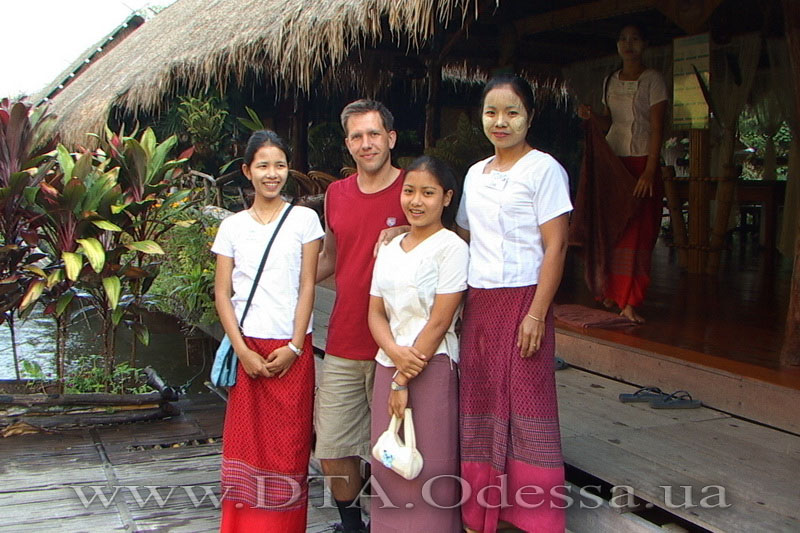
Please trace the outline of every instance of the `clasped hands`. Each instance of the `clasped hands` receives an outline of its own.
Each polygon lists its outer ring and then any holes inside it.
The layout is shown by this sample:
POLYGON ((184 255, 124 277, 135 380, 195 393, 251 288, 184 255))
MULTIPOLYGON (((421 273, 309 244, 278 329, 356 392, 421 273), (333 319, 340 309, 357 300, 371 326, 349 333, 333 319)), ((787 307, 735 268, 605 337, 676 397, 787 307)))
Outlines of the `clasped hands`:
POLYGON ((266 377, 283 377, 288 371, 297 357, 287 346, 283 346, 274 350, 265 358, 258 353, 248 348, 239 352, 237 350, 237 355, 245 371, 251 378, 266 377))

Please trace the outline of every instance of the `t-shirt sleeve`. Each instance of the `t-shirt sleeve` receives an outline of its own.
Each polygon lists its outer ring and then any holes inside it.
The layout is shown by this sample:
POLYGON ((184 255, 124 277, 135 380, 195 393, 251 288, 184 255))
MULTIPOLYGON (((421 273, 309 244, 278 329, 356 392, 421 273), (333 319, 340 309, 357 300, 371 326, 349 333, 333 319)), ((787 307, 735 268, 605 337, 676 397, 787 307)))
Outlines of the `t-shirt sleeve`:
POLYGON ((649 98, 650 106, 652 106, 668 99, 667 88, 663 76, 655 70, 651 78, 650 85, 649 98))
POLYGON ((469 231, 469 225, 468 218, 466 210, 466 204, 467 188, 469 181, 469 172, 464 181, 463 188, 457 212, 455 221, 458 226, 464 229, 469 231))
POLYGON ((234 257, 233 243, 230 237, 230 229, 231 223, 230 221, 232 217, 228 217, 222 221, 218 229, 211 251, 216 254, 228 257, 234 257))
POLYGON ((467 289, 467 281, 469 254, 469 248, 467 244, 458 237, 454 235, 453 237, 443 249, 441 254, 438 259, 438 276, 436 294, 449 294, 463 291, 467 289))
POLYGON ((304 223, 304 229, 302 237, 302 243, 304 244, 321 238, 325 235, 316 212, 308 208, 304 208, 302 211, 305 218, 304 223))
POLYGON ((550 159, 546 163, 537 187, 534 200, 538 224, 541 225, 554 218, 572 210, 572 206, 570 198, 568 176, 564 168, 554 159, 550 159))
POLYGON ((386 246, 380 246, 373 270, 371 284, 369 292, 371 296, 382 297, 378 284, 378 278, 383 270, 385 269, 384 263, 385 263, 384 259, 386 255, 386 246))

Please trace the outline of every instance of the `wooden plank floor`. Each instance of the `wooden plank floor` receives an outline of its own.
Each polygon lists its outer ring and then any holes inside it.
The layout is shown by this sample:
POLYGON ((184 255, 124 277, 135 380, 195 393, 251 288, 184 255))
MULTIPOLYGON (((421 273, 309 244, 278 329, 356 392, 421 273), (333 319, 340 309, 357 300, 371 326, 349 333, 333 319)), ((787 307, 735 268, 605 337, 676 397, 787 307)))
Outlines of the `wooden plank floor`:
MULTIPOLYGON (((688 410, 653 410, 646 404, 621 404, 616 397, 621 392, 630 392, 632 387, 600 376, 572 368, 557 373, 563 448, 566 463, 574 469, 588 473, 610 485, 629 485, 640 499, 710 531, 800 531, 800 476, 800 436, 771 429, 707 408, 688 410), (702 489, 712 486, 724 487, 727 508, 699 506, 702 499, 720 489, 702 489), (693 507, 679 507, 684 504, 684 487, 690 487, 693 507), (673 486, 672 500, 668 500, 663 486, 673 486)), ((159 531, 192 532, 217 531, 220 518, 217 506, 223 404, 212 395, 202 395, 184 403, 182 416, 159 421, 13 437, 0 440, 0 532, 159 531), (85 498, 93 502, 85 507, 76 489, 82 488, 85 498), (115 487, 120 487, 116 497, 111 497, 115 487)), ((325 506, 321 480, 312 481, 308 532, 330 531, 338 512, 325 506)), ((569 509, 572 531, 600 531, 594 527, 579 529, 569 509)), ((640 519, 633 531, 654 531, 640 519)))
MULTIPOLYGON (((588 329, 586 334, 604 337, 611 333, 617 342, 626 342, 633 346, 650 343, 772 368, 778 368, 778 355, 782 342, 791 281, 791 264, 777 253, 770 259, 752 240, 742 239, 737 234, 722 255, 722 266, 717 276, 689 275, 679 267, 676 252, 659 240, 653 255, 652 280, 640 312, 648 320, 646 324, 612 332, 588 329)), ((585 285, 582 262, 576 249, 570 248, 564 276, 556 297, 557 304, 575 303, 598 307, 585 285)))
POLYGON ((627 485, 633 487, 636 496, 672 514, 711 531, 728 532, 772 531, 777 532, 800 531, 800 478, 800 437, 753 423, 707 408, 683 410, 654 410, 646 403, 620 403, 617 394, 636 390, 630 386, 593 374, 574 369, 557 372, 560 415, 565 463, 615 486, 627 485), (704 501, 710 508, 699 506, 704 497, 722 492, 713 486, 723 487, 728 508, 717 507, 718 499, 712 497, 704 501), (684 487, 690 487, 690 501, 685 501, 684 487), (665 486, 670 487, 672 499, 668 500, 665 486), (695 507, 683 507, 691 502, 695 507))

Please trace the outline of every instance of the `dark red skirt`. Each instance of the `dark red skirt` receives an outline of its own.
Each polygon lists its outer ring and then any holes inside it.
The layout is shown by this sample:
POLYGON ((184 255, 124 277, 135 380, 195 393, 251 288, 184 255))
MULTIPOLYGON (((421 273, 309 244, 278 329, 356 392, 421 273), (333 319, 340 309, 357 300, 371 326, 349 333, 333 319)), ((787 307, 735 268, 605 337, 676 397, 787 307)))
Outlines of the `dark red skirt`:
MULTIPOLYGON (((613 249, 611 260, 611 271, 607 281, 603 298, 611 298, 621 309, 628 305, 635 307, 642 303, 649 284, 653 250, 659 234, 663 207, 663 184, 659 172, 655 177, 652 197, 642 199, 635 215, 631 219, 613 249)), ((645 169, 647 156, 619 158, 631 174, 638 178, 645 169)))
POLYGON ((518 327, 528 311, 537 287, 529 286, 516 288, 469 289, 465 306, 461 341, 460 380, 461 475, 465 482, 462 511, 464 526, 486 533, 494 533, 500 519, 526 531, 545 532, 563 532, 566 526, 563 499, 558 496, 565 493, 554 369, 555 340, 552 309, 547 313, 544 336, 540 349, 530 358, 521 358, 516 343, 518 327))
MULTIPOLYGON (((223 452, 221 472, 222 498, 222 520, 220 530, 224 532, 247 532, 252 531, 301 533, 305 531, 307 518, 308 487, 307 480, 313 426, 314 362, 310 333, 305 339, 303 352, 283 378, 250 378, 239 364, 236 385, 230 388, 223 435, 223 452)), ((249 347, 266 358, 272 351, 287 344, 288 340, 246 338, 249 347)))

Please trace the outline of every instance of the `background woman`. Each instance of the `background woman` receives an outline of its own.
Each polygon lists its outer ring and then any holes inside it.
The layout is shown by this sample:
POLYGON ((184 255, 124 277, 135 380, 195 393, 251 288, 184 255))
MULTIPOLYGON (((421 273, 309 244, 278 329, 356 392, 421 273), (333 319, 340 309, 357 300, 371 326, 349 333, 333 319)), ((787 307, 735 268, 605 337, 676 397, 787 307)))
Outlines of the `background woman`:
POLYGON ((663 77, 656 71, 645 66, 642 61, 646 40, 642 29, 634 25, 628 25, 621 30, 617 43, 617 49, 623 63, 622 68, 604 79, 603 114, 595 114, 588 105, 579 105, 578 114, 583 119, 596 118, 603 129, 608 131, 606 138, 613 152, 620 158, 634 180, 633 195, 642 201, 614 247, 611 259, 611 273, 606 282, 603 297, 605 306, 609 307, 616 303, 621 310, 621 315, 636 323, 643 323, 644 319, 635 309, 643 301, 650 278, 652 252, 658 236, 663 206, 663 183, 659 172, 665 110, 667 105, 667 92, 663 77))
POLYGON ((456 178, 452 170, 440 160, 423 155, 407 167, 401 197, 401 206, 410 224, 410 231, 396 237, 378 251, 370 293, 369 324, 371 332, 379 347, 372 400, 379 406, 388 404, 388 408, 374 408, 372 418, 372 444, 387 429, 391 414, 402 417, 406 406, 412 407, 417 446, 424 460, 423 470, 416 479, 409 481, 379 464, 373 464, 372 473, 375 493, 386 495, 397 508, 392 509, 379 498, 374 499, 371 512, 371 529, 372 533, 434 531, 444 533, 461 531, 458 476, 458 341, 454 330, 466 285, 469 250, 463 240, 444 226, 452 223, 455 201, 456 178), (425 501, 423 487, 428 480, 437 476, 444 476, 431 484, 430 501, 425 501))
POLYGON ((484 89, 482 112, 483 130, 495 148, 494 155, 472 166, 466 176, 462 201, 456 218, 460 233, 470 244, 469 284, 461 340, 461 388, 460 393, 461 475, 470 486, 470 495, 462 508, 462 518, 469 531, 494 532, 502 520, 526 531, 552 532, 565 530, 563 501, 553 497, 563 490, 564 480, 554 374, 554 333, 551 303, 561 279, 567 245, 568 213, 571 209, 566 171, 553 157, 532 148, 525 139, 533 118, 533 94, 528 83, 518 77, 493 78, 484 89), (539 487, 542 491, 535 496, 529 486, 539 487))
POLYGON ((221 322, 239 359, 236 384, 230 389, 224 428, 221 478, 223 499, 221 532, 280 531, 301 533, 305 531, 308 493, 307 476, 312 430, 314 367, 310 330, 318 250, 323 232, 315 212, 305 207, 293 207, 275 238, 251 305, 240 331, 239 322, 265 249, 288 205, 279 194, 288 176, 289 149, 274 132, 263 130, 252 134, 246 149, 242 171, 255 189, 254 203, 250 208, 227 218, 221 224, 212 249, 217 255, 215 286, 216 305, 221 322))

